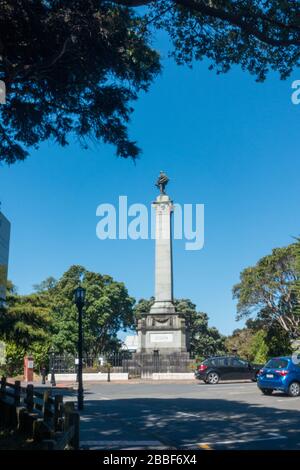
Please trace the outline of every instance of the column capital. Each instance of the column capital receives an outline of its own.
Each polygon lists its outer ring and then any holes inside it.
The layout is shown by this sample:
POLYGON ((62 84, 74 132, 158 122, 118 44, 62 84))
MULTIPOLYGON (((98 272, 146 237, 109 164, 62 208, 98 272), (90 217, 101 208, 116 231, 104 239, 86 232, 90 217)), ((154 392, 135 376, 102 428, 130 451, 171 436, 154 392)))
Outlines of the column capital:
POLYGON ((173 212, 174 207, 173 206, 173 202, 169 197, 168 195, 159 195, 156 199, 152 204, 156 211, 162 210, 161 211, 162 214, 166 209, 169 209, 169 212, 173 212))
POLYGON ((153 203, 154 204, 161 204, 159 203, 171 204, 169 203, 173 204, 173 202, 167 194, 159 194, 153 203))

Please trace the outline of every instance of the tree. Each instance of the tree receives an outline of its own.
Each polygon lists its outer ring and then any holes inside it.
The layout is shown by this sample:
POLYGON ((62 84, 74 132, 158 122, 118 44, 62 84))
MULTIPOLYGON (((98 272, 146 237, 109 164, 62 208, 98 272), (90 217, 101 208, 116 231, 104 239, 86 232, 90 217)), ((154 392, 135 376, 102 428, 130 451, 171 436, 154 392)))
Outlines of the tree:
POLYGON ((0 339, 4 340, 6 347, 6 360, 5 373, 11 376, 22 372, 23 368, 23 362, 25 354, 34 354, 35 362, 35 367, 38 369, 43 363, 47 364, 48 351, 50 344, 50 338, 52 322, 50 313, 51 309, 51 299, 46 295, 41 293, 22 296, 18 295, 16 290, 12 283, 8 281, 7 288, 7 296, 5 306, 0 307, 0 339))
POLYGON ((225 343, 228 354, 232 354, 236 352, 238 356, 245 359, 249 361, 253 360, 251 349, 251 346, 255 332, 249 328, 244 328, 242 329, 237 329, 233 331, 232 335, 227 337, 225 343))
POLYGON ((294 289, 297 278, 296 266, 295 261, 296 257, 295 244, 292 244, 286 247, 274 249, 271 255, 266 256, 259 260, 255 266, 244 269, 240 276, 240 282, 233 287, 233 297, 238 300, 237 307, 237 320, 253 316, 269 328, 276 324, 282 328, 288 335, 290 339, 300 336, 300 315, 296 310, 297 300, 294 289))
MULTIPOLYGON (((190 299, 175 299, 174 302, 177 313, 178 312, 185 318, 187 330, 189 335, 190 351, 192 354, 200 358, 208 357, 208 356, 221 354, 225 352, 225 337, 221 335, 217 329, 208 325, 209 318, 207 314, 203 312, 197 312, 195 303, 194 305, 190 299)), ((136 318, 137 320, 143 312, 149 312, 154 301, 153 297, 148 300, 142 299, 137 303, 134 310, 136 318)))
POLYGON ((268 347, 268 353, 269 357, 272 357, 288 355, 292 354, 291 343, 288 333, 283 329, 278 326, 275 322, 267 331, 265 340, 268 347))
POLYGON ((26 158, 28 152, 24 147, 36 146, 44 140, 51 138, 61 145, 66 145, 70 134, 75 135, 86 147, 89 136, 96 141, 102 140, 117 146, 117 155, 136 158, 139 150, 136 144, 127 137, 127 124, 132 109, 130 103, 136 98, 140 89, 146 90, 160 69, 158 53, 151 48, 151 35, 155 29, 162 28, 167 31, 173 43, 172 55, 179 64, 192 64, 193 60, 209 59, 210 68, 215 68, 218 73, 227 72, 234 64, 240 64, 242 69, 256 75, 258 80, 264 80, 270 69, 279 71, 281 78, 286 78, 299 64, 300 28, 298 3, 287 0, 185 0, 88 0, 19 0, 16 8, 14 0, 3 0, 0 5, 0 77, 7 85, 7 105, 0 107, 1 118, 0 123, 0 158, 9 163, 26 158))
POLYGON ((296 302, 295 311, 298 316, 300 316, 300 238, 297 238, 297 240, 295 244, 295 260, 296 276, 296 280, 294 284, 294 293, 296 298, 296 302))
POLYGON ((98 0, 17 0, 2 0, 0 6, 0 79, 5 82, 7 94, 7 104, 0 107, 0 160, 10 163, 25 159, 29 152, 23 147, 37 147, 40 142, 51 139, 63 146, 67 145, 69 136, 73 135, 85 148, 89 139, 110 143, 116 146, 118 156, 135 158, 139 151, 136 143, 127 137, 127 124, 132 110, 130 102, 136 99, 139 90, 146 90, 153 78, 160 70, 158 55, 149 45, 148 32, 139 27, 145 21, 129 9, 98 0))
POLYGON ((275 322, 271 324, 260 319, 253 320, 249 319, 246 323, 246 327, 234 330, 233 334, 226 338, 226 348, 228 353, 231 354, 234 352, 239 356, 249 361, 261 364, 266 362, 269 358, 277 356, 290 355, 292 351, 290 343, 290 339, 288 333, 275 322))
POLYGON ((192 64, 192 60, 201 60, 205 58, 209 60, 211 69, 216 69, 218 73, 227 72, 234 64, 240 64, 243 70, 247 70, 252 74, 256 75, 259 81, 263 81, 270 69, 278 71, 284 80, 299 63, 300 27, 300 11, 298 2, 292 2, 288 0, 192 0, 164 0, 153 2, 149 0, 115 0, 114 3, 131 7, 149 6, 150 10, 149 19, 156 27, 163 28, 168 32, 173 43, 172 55, 179 64, 192 64))
POLYGON ((22 296, 18 295, 13 285, 9 282, 6 301, 6 306, 1 307, 0 324, 0 337, 6 341, 13 342, 28 351, 28 349, 33 342, 42 342, 46 340, 47 334, 51 326, 49 297, 41 294, 34 294, 22 296))
POLYGON ((74 291, 81 281, 86 290, 86 300, 83 315, 84 353, 95 356, 104 352, 110 352, 119 350, 121 343, 117 336, 120 329, 128 329, 133 327, 134 321, 132 308, 135 300, 130 297, 123 283, 115 281, 109 276, 91 272, 80 266, 73 266, 57 281, 51 277, 34 287, 38 292, 24 296, 18 295, 13 285, 9 283, 7 295, 6 307, 2 307, 0 313, 0 339, 5 340, 7 352, 7 367, 10 374, 20 372, 23 366, 23 359, 25 354, 33 354, 37 369, 43 364, 47 364, 50 346, 54 346, 56 352, 76 354, 78 341, 78 313, 74 301, 74 291))
POLYGON ((72 266, 58 281, 51 291, 51 297, 53 301, 53 307, 52 312, 54 323, 52 342, 57 351, 75 354, 77 350, 78 328, 78 313, 74 301, 74 291, 82 279, 81 284, 86 290, 86 299, 83 316, 84 352, 94 356, 102 353, 120 349, 120 343, 116 335, 120 329, 132 328, 134 321, 132 308, 135 300, 130 297, 123 283, 115 281, 109 276, 91 272, 80 266, 72 266))
POLYGON ((267 361, 269 353, 269 350, 268 345, 266 341, 267 333, 263 330, 259 330, 261 331, 256 332, 252 339, 251 346, 250 350, 253 362, 259 364, 265 364, 267 361))
POLYGON ((34 284, 33 287, 34 291, 41 293, 46 291, 50 292, 53 290, 57 283, 57 281, 54 277, 50 276, 39 284, 34 284))
POLYGON ((288 355, 292 353, 290 337, 288 332, 286 331, 276 322, 271 323, 271 324, 263 319, 248 319, 246 322, 246 329, 252 331, 253 335, 260 331, 264 331, 266 335, 265 336, 265 341, 268 346, 268 356, 271 357, 279 356, 288 355))
POLYGON ((225 353, 225 337, 220 334, 217 328, 208 326, 209 318, 207 314, 196 310, 196 305, 192 303, 189 299, 177 299, 175 303, 176 310, 184 316, 186 321, 186 325, 189 337, 190 347, 190 352, 197 357, 202 358, 214 355, 219 355, 225 353))

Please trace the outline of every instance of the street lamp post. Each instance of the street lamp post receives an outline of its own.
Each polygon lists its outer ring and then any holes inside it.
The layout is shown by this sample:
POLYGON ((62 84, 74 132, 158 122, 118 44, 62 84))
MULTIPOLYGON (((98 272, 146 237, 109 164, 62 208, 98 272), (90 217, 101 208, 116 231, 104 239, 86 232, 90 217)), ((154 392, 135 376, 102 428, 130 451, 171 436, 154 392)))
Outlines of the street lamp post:
POLYGON ((75 289, 74 296, 75 303, 77 307, 78 311, 78 410, 83 410, 84 396, 83 383, 82 374, 82 370, 83 342, 82 319, 82 311, 84 306, 85 300, 85 289, 80 286, 75 289))
POLYGON ((56 386, 55 371, 55 351, 54 347, 51 347, 50 351, 51 357, 51 378, 50 382, 52 386, 56 386))

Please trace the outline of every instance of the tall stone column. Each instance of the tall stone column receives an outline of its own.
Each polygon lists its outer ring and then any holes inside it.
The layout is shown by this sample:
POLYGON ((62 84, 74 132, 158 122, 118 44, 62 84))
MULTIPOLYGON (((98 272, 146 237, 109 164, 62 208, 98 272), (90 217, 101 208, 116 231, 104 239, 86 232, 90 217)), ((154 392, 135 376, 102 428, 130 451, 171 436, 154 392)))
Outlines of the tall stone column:
POLYGON ((173 203, 167 194, 160 194, 153 203, 156 213, 156 225, 155 248, 155 302, 151 308, 150 313, 166 314, 175 313, 175 308, 173 302, 173 279, 172 256, 172 246, 171 223, 173 207, 173 203))
POLYGON ((176 312, 173 300, 173 278, 172 255, 172 222, 173 205, 172 201, 165 192, 165 187, 169 180, 162 171, 156 185, 160 189, 160 193, 153 204, 156 212, 155 262, 155 301, 149 312, 142 313, 137 325, 138 335, 138 345, 137 354, 143 353, 150 354, 150 364, 153 353, 158 354, 163 358, 165 368, 170 371, 180 371, 181 365, 175 361, 185 360, 188 356, 187 349, 187 335, 184 317, 178 312, 176 312))

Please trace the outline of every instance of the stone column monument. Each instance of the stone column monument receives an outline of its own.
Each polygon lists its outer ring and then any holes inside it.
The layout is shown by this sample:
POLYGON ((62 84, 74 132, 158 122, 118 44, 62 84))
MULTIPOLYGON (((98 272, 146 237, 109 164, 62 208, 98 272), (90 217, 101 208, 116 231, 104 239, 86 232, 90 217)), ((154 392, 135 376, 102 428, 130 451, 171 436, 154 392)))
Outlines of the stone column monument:
POLYGON ((161 172, 156 185, 161 190, 154 203, 156 214, 155 260, 155 301, 149 312, 144 313, 138 323, 138 348, 137 353, 144 353, 151 354, 156 353, 163 356, 181 354, 187 356, 187 340, 185 320, 180 312, 176 312, 173 300, 173 278, 172 255, 172 233, 171 226, 173 207, 172 201, 165 192, 165 188, 169 180, 165 174, 161 172))
POLYGON ((172 216, 173 206, 172 202, 168 195, 161 193, 153 204, 155 208, 156 214, 155 247, 155 302, 151 308, 150 312, 154 314, 156 313, 163 314, 175 313, 175 308, 173 302, 173 283, 172 260, 171 220, 172 216))

